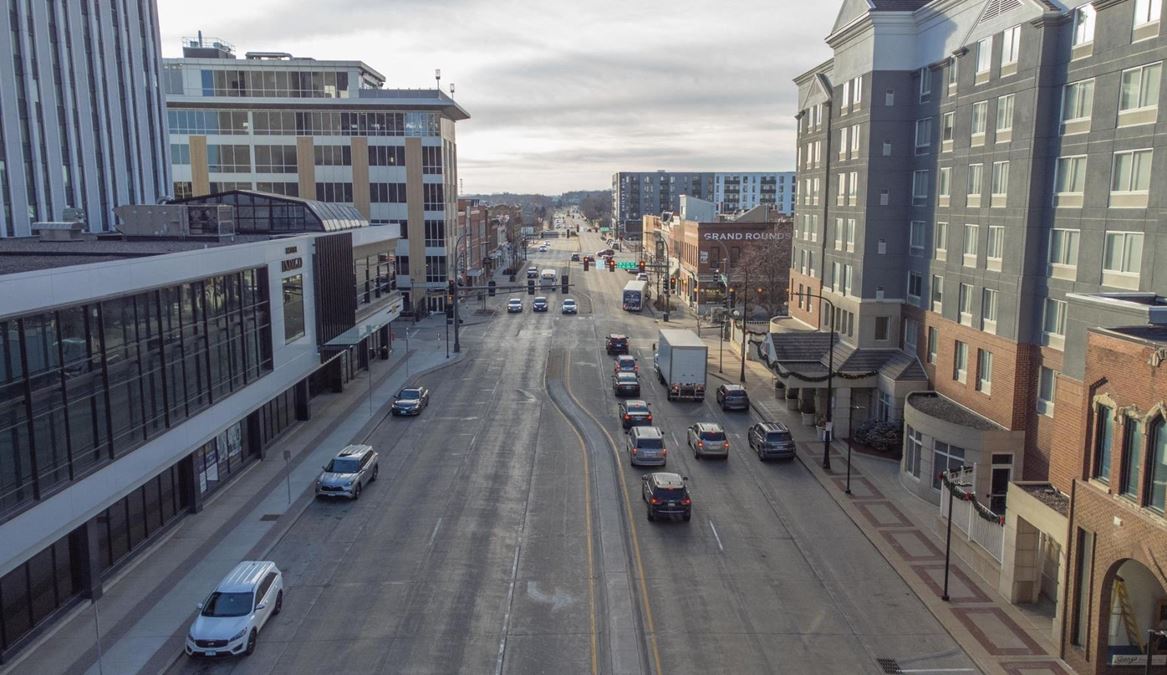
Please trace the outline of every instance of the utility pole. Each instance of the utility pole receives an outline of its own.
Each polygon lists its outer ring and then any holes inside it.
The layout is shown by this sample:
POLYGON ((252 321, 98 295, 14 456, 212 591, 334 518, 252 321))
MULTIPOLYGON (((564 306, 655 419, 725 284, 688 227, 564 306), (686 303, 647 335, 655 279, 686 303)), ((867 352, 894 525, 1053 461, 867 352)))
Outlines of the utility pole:
POLYGON ((749 285, 748 266, 743 271, 744 276, 743 285, 743 304, 741 322, 742 337, 741 354, 741 368, 739 380, 744 385, 746 381, 746 376, 745 372, 746 364, 747 334, 746 327, 748 304, 749 285))

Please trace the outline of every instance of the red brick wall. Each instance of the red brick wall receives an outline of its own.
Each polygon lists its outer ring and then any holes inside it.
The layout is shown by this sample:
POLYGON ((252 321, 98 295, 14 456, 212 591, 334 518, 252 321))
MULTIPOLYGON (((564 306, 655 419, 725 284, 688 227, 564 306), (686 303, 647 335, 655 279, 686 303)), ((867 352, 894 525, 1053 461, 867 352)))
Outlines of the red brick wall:
POLYGON ((820 302, 816 299, 812 300, 814 307, 814 313, 808 313, 806 303, 800 308, 798 304, 798 299, 792 295, 797 293, 801 283, 804 290, 816 294, 821 293, 821 280, 802 274, 800 270, 792 267, 790 271, 790 290, 792 298, 789 304, 789 312, 792 317, 812 326, 818 325, 821 314, 820 302))

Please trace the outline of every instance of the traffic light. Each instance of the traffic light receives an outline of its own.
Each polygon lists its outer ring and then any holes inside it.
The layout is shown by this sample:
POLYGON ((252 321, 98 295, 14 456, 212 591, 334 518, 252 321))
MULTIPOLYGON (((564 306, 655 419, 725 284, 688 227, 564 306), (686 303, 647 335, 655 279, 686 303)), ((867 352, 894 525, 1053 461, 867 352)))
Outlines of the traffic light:
POLYGON ((736 289, 730 288, 727 295, 728 306, 732 308, 732 307, 736 306, 736 289))
POLYGON ((644 273, 646 269, 646 263, 644 259, 638 261, 638 271, 642 273, 644 273))
POLYGON ((564 273, 561 277, 561 292, 565 294, 568 293, 569 287, 568 275, 564 273))
POLYGON ((496 293, 496 282, 492 279, 488 284, 488 297, 495 297, 496 293))
POLYGON ((535 281, 532 279, 527 279, 527 291, 528 295, 534 295, 535 291, 535 281))
POLYGON ((614 259, 615 258, 608 258, 608 268, 610 272, 614 272, 616 268, 616 263, 614 259))
POLYGON ((448 287, 447 302, 451 304, 454 300, 454 297, 456 293, 456 284, 455 280, 451 279, 448 282, 448 287))

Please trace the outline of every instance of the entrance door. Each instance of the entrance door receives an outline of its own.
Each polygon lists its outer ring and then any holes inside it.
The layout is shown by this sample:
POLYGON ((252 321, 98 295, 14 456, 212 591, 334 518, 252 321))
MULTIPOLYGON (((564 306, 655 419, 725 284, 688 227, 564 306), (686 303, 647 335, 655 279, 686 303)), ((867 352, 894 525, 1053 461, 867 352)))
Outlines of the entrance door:
POLYGON ((1012 454, 1004 453, 993 453, 992 458, 992 464, 990 488, 990 510, 999 515, 1004 514, 1006 507, 1006 496, 1012 473, 1012 454))

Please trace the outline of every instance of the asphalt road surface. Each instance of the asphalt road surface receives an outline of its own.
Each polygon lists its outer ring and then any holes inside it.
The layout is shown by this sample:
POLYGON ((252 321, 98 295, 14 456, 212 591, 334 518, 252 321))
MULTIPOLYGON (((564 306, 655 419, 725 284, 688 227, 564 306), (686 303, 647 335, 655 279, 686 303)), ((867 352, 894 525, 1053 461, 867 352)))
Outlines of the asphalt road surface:
POLYGON ((620 289, 632 276, 567 262, 570 251, 595 252, 602 244, 597 234, 552 241, 549 253, 531 253, 531 264, 568 271, 581 314, 562 316, 559 289, 549 293, 551 312, 532 314, 529 295, 501 292, 487 304, 498 311, 490 320, 462 331, 467 361, 426 378, 433 401, 419 418, 386 418, 369 440, 381 453, 380 478, 355 502, 314 502, 270 554, 287 576, 283 613, 268 623, 251 657, 213 661, 179 658, 171 673, 881 673, 877 659, 888 658, 915 672, 974 668, 967 657, 799 461, 762 464, 748 451, 745 434, 753 413, 722 413, 711 398, 703 404, 668 402, 651 371, 651 347, 660 324, 650 313, 630 314, 620 310, 620 289), (611 331, 627 334, 642 368, 642 391, 667 439, 669 470, 688 476, 694 505, 692 522, 649 523, 639 493, 641 469, 629 466, 610 385, 612 359, 604 354, 603 337, 611 331), (685 428, 698 421, 720 422, 732 440, 728 461, 696 461, 685 445, 685 428), (507 315, 504 303, 511 296, 523 298, 524 313, 507 315))

